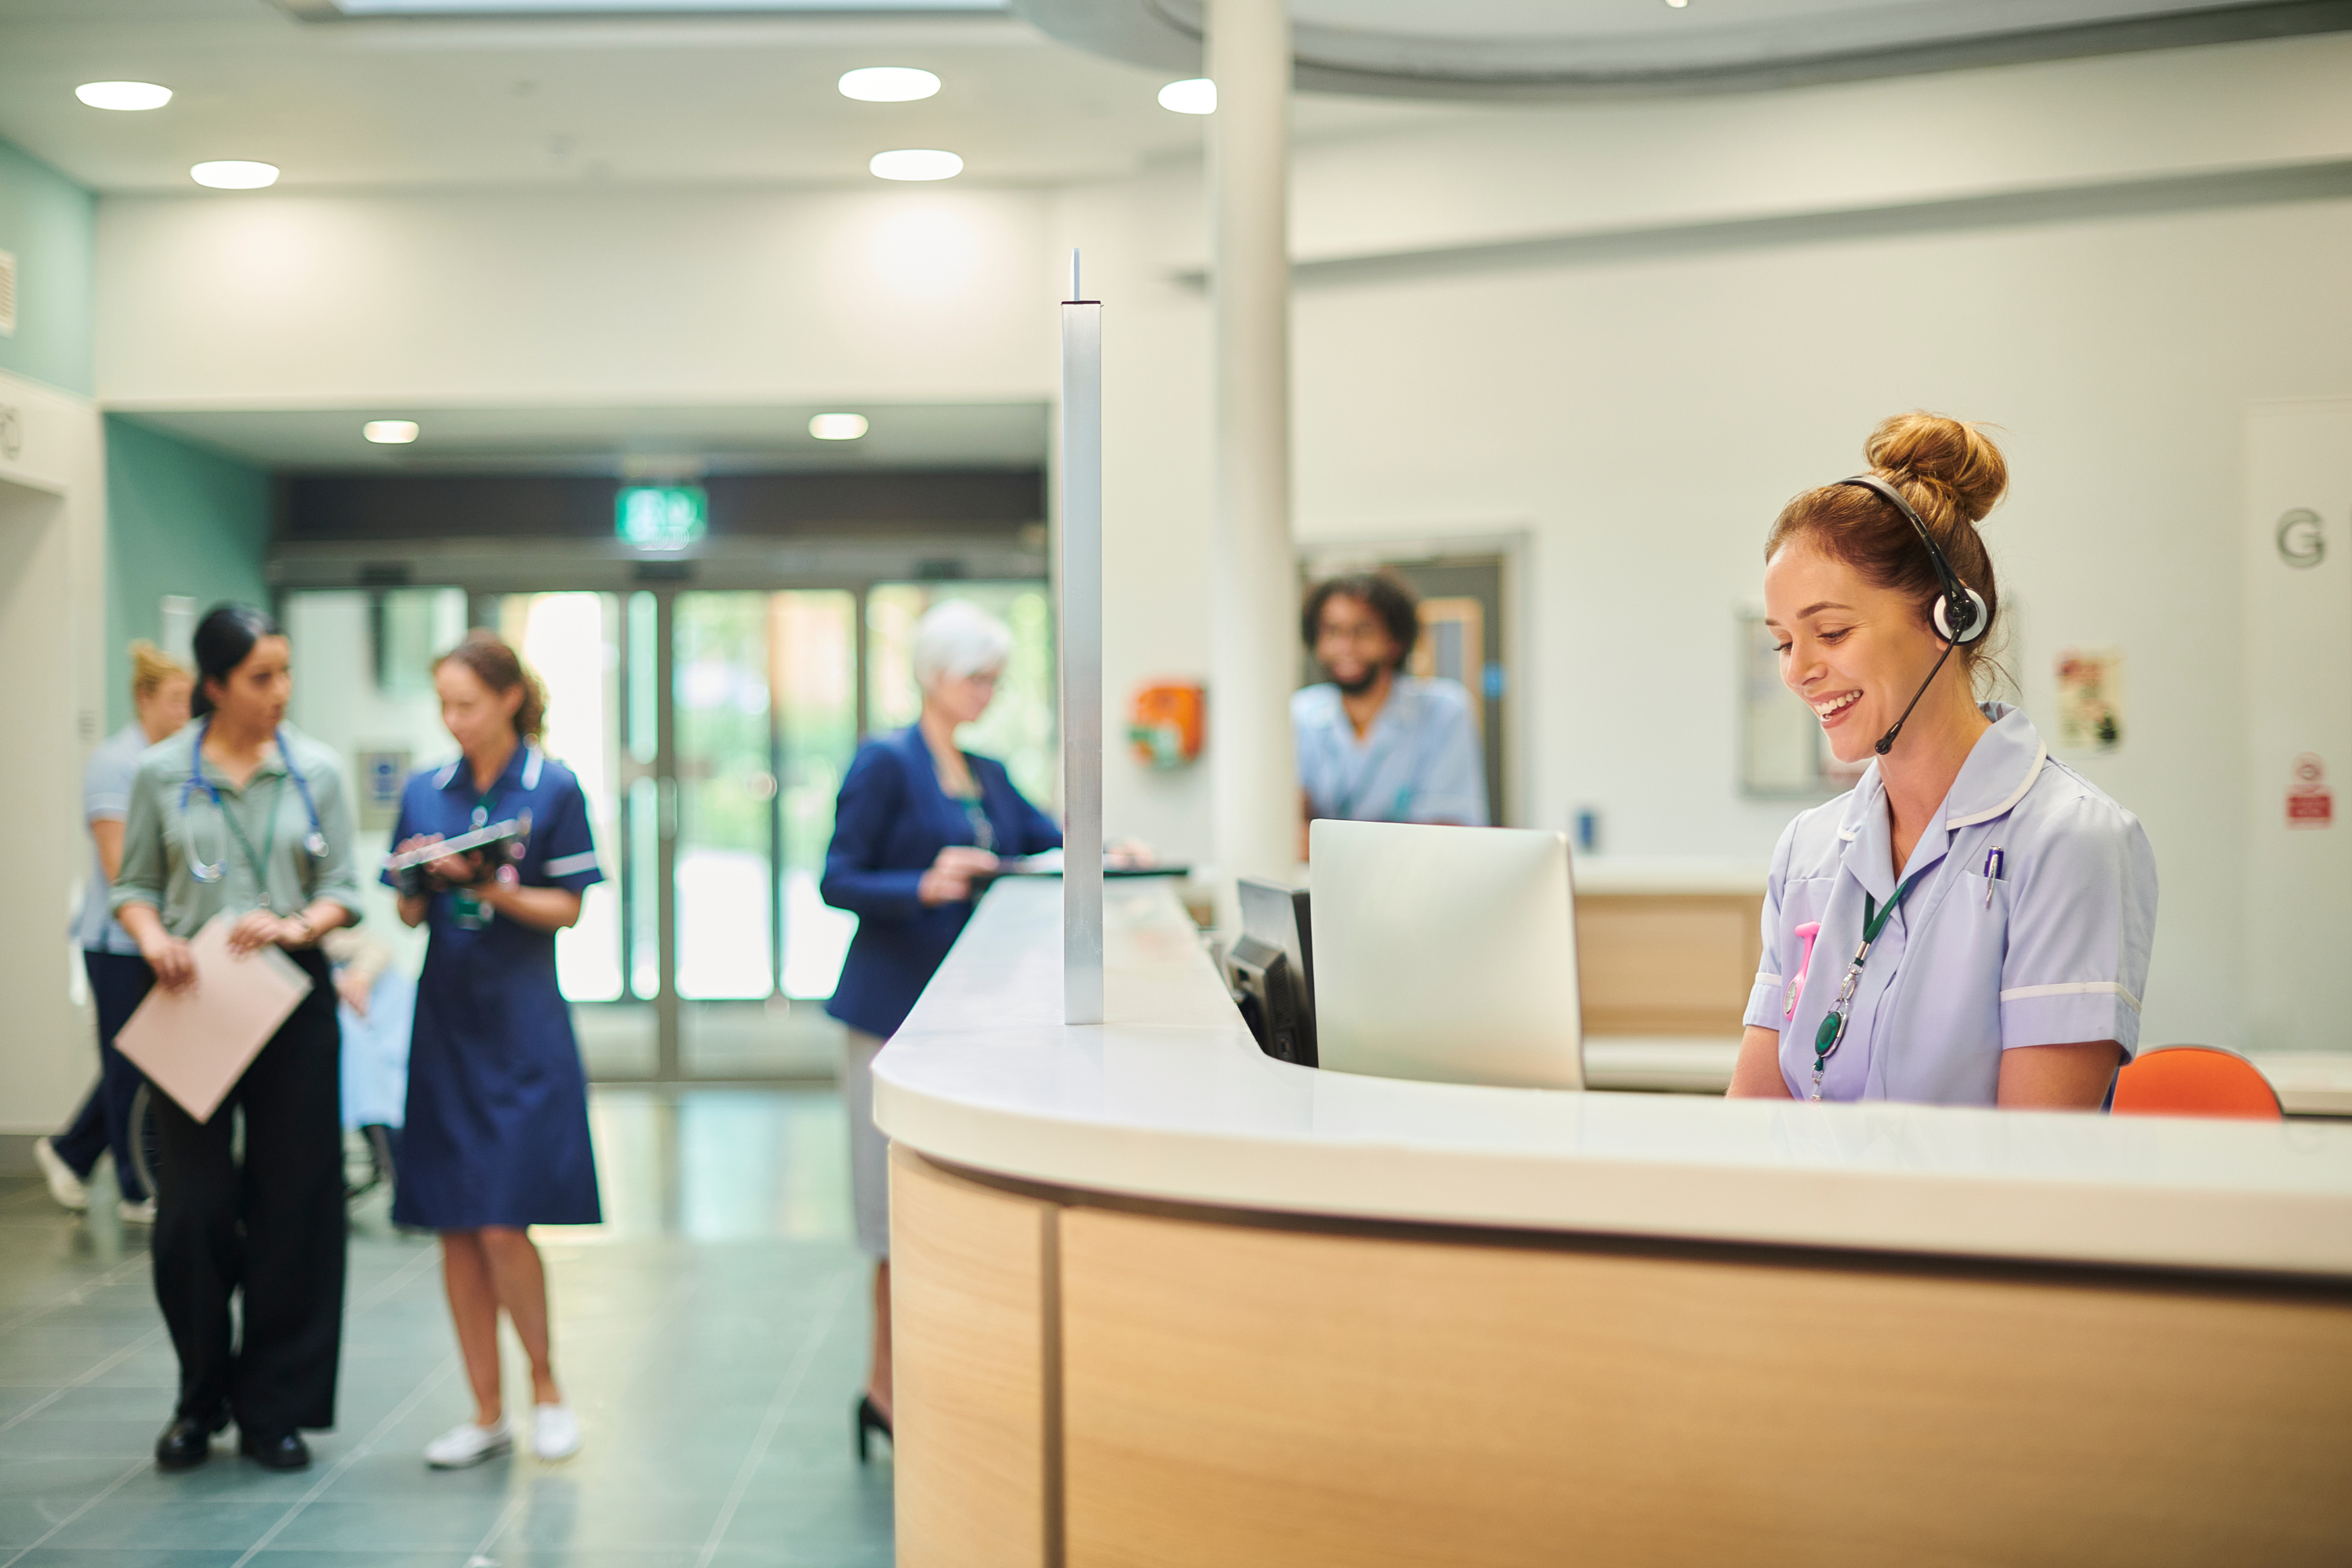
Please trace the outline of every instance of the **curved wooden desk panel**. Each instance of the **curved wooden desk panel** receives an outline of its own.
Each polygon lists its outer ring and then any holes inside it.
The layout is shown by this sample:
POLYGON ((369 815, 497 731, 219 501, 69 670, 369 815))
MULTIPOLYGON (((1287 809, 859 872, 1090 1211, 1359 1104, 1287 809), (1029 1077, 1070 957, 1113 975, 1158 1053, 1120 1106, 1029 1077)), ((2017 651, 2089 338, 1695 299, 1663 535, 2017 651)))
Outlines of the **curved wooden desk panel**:
POLYGON ((2341 1564, 2352 1534, 2352 1303, 2340 1289, 1776 1252, 1301 1226, 1126 1210, 981 1184, 898 1150, 892 1207, 902 1447, 898 1458, 901 1564, 1236 1565, 1837 1564, 2341 1564))
POLYGON ((1056 1435, 1049 1429, 1049 1408, 1058 1404, 1050 1340, 1057 1320, 1052 1302, 1054 1207, 948 1174, 902 1150, 893 1150, 891 1204, 897 1542, 899 1562, 1013 1567, 1049 1562, 1049 1524, 1059 1523, 1044 1482, 1056 1435))
POLYGON ((2352 1551, 2352 1124, 2216 1123, 1880 1104, 1827 1106, 1399 1082, 1292 1068, 1258 1053, 1168 889, 1125 884, 1106 901, 1107 1025, 1062 1025, 1058 888, 999 883, 875 1068, 875 1114, 892 1152, 899 1555, 907 1568, 1537 1564, 2344 1564, 2352 1551))

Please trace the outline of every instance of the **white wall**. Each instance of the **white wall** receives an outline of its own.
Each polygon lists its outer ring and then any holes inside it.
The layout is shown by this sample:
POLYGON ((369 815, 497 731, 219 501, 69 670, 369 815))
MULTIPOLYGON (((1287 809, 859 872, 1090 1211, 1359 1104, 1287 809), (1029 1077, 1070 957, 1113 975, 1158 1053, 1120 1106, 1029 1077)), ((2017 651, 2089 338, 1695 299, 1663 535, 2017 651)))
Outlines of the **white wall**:
POLYGON ((16 443, 0 442, 0 668, 9 671, 11 750, 25 762, 0 771, 0 821, 11 825, 6 895, 0 898, 0 992, 7 1015, 0 1031, 0 1133, 43 1133, 58 1131, 96 1074, 94 1021, 78 975, 79 950, 66 928, 91 858, 80 809, 80 772, 103 716, 104 484, 101 419, 89 403, 34 382, 0 373, 0 420, 18 434, 16 443))
MULTIPOLYGON (((1433 268, 1374 281, 1301 283, 1296 325, 1299 533, 1305 541, 1528 530, 1530 622, 1517 697, 1531 708, 1522 821, 1555 827, 1592 805, 1614 853, 1766 856, 1791 808, 1737 794, 1734 610, 1759 598, 1760 538, 1788 495, 1859 467, 1862 437, 1884 414, 1921 405, 2000 424, 2016 478, 2011 500, 1987 526, 2007 595, 2021 611, 2010 658, 2030 713, 2049 716, 2053 653, 2067 644, 2125 647, 2131 702, 2126 747, 2083 768, 2143 818, 2158 848, 2164 897, 2146 1037, 2245 1044, 2240 920, 2242 619, 2236 590, 2242 413, 2251 400, 2352 392, 2352 201, 2334 199, 1875 237, 1715 248, 1603 264, 1433 268)), ((2329 39, 1978 72, 1747 98, 1499 115, 1467 125, 1301 151, 1294 247, 1305 258, 1428 249, 1511 236, 1791 213, 2352 156, 2352 100, 2320 85, 2352 72, 2352 40, 2329 39)), ((1148 180, 1070 194, 1056 216, 1063 240, 1085 242, 1107 306, 1110 689, 1206 668, 1205 304, 1169 278, 1205 254, 1194 176, 1168 170, 1148 180)), ((1206 780, 1149 778, 1121 762, 1106 780, 1108 817, 1144 826, 1178 854, 1206 850, 1206 780)))
MULTIPOLYGON (((2011 658, 2029 710, 2047 715, 2052 654, 2069 643, 2125 647, 2131 702, 2126 749, 2085 769, 2147 821, 2166 880, 2148 1037, 2244 1041, 2240 923, 2242 616, 2234 542, 2243 409, 2252 400, 2352 392, 2352 198, 2129 206, 2113 194, 2137 182, 2352 163, 2352 38, 2336 36, 1772 92, 1557 109, 1499 108, 1297 151, 1294 250, 1312 261, 1768 216, 1806 220, 1772 241, 1654 236, 1643 258, 1506 264, 1472 256, 1302 279, 1296 315, 1297 518, 1305 541, 1523 531, 1528 541, 1520 816, 1550 826, 1591 805, 1614 852, 1764 856, 1789 811, 1736 793, 1733 611, 1756 598, 1759 538, 1787 495, 1855 467, 1864 433, 1884 414, 1922 405, 2002 425, 2018 482, 1989 531, 2021 624, 2011 658), (1930 229, 1873 218, 1918 203, 2081 189, 2031 222, 1987 211, 1930 229)), ((988 398, 1052 395, 1055 284, 1076 243, 1106 307, 1107 679, 1115 737, 1136 683, 1208 668, 1209 479, 1206 301, 1182 277, 1208 254, 1196 166, 1054 194, 970 189, 841 193, 580 191, 561 195, 371 197, 277 195, 106 199, 100 210, 99 384, 109 401, 145 406, 988 398)), ((1208 851, 1205 776, 1150 773, 1117 752, 1106 783, 1108 821, 1188 858, 1208 851)))
POLYGON ((99 205, 98 377, 100 399, 115 407, 471 406, 679 403, 1034 399, 1053 385, 1054 299, 1038 268, 1045 198, 1029 192, 921 187, 852 193, 585 190, 550 195, 106 196, 99 205))

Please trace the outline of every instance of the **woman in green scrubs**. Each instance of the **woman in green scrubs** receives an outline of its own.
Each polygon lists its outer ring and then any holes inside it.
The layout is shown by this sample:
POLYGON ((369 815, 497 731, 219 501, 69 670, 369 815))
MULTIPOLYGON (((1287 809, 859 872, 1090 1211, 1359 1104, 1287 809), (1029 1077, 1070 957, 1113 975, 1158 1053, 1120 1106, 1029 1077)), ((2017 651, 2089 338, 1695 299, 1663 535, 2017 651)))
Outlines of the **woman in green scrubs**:
POLYGON ((180 1359, 178 1408, 156 1445, 158 1465, 182 1470, 207 1459, 211 1435, 236 1419, 241 1451, 269 1468, 298 1469, 310 1461, 299 1430, 332 1426, 346 1262, 336 995, 318 939, 357 918, 354 827, 339 761, 331 750, 283 726, 291 684, 289 642, 270 617, 247 606, 220 605, 206 616, 194 633, 196 721, 143 755, 131 794, 113 909, 163 986, 177 989, 194 979, 188 941, 217 916, 234 920, 230 947, 247 952, 275 944, 310 977, 313 985, 206 1121, 198 1122, 166 1096, 154 1097, 160 1168, 152 1254, 156 1293, 180 1359), (242 1289, 241 1335, 232 1316, 232 1298, 242 1289), (232 1149, 232 1131, 243 1121, 242 1161, 232 1149))

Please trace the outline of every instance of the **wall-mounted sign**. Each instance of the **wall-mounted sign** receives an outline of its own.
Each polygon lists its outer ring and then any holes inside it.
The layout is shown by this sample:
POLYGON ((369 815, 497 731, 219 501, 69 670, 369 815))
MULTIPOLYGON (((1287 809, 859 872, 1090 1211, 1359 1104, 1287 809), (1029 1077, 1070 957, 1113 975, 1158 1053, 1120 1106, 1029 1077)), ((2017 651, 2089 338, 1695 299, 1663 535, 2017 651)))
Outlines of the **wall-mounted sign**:
POLYGON ((357 749, 354 759, 359 780, 358 825, 364 829, 387 828, 394 825, 411 765, 411 752, 404 747, 388 746, 357 749))
POLYGON ((621 488, 616 496, 615 530, 617 538, 637 549, 651 551, 679 551, 702 539, 707 531, 707 493, 698 486, 641 486, 621 488))
POLYGON ((2317 566, 2325 558, 2325 542, 2322 521, 2318 513, 2307 508, 2296 508, 2284 512, 2277 524, 2274 536, 2276 549, 2282 560, 2292 568, 2307 569, 2317 566))
POLYGON ((2112 752, 2119 749, 2123 737, 2123 655, 2121 649, 2066 649, 2058 656, 2056 672, 2058 697, 2058 743, 2061 750, 2083 752, 2112 752))
POLYGON ((2306 752, 2296 756, 2293 770, 2295 782, 2289 786, 2286 796, 2286 826, 2293 829, 2310 829, 2332 827, 2333 818, 2332 792, 2324 780, 2324 763, 2316 754, 2306 752))

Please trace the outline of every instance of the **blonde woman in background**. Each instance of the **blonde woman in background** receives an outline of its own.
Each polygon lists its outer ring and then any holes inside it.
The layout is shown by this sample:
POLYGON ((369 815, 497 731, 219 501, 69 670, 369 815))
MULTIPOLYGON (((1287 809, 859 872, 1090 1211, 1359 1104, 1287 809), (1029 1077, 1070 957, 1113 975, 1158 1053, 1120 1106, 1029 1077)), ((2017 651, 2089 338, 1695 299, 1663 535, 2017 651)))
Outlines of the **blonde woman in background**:
POLYGON ((870 1116, 872 1060, 903 1020, 968 921, 980 889, 1001 858, 1013 859, 1061 847, 1062 831, 1017 791, 1002 762, 960 750, 955 735, 988 710, 1014 643, 1009 627, 968 602, 950 599, 929 609, 915 627, 911 664, 922 694, 919 721, 905 731, 875 738, 860 748, 841 785, 821 891, 827 903, 856 914, 860 921, 827 1011, 849 1028, 849 1047, 843 1085, 851 1133, 853 1201, 858 1244, 876 1261, 869 1377, 854 1414, 856 1449, 864 1461, 872 1433, 892 1434, 892 1391, 886 1142, 870 1116))
POLYGON ((67 1131, 36 1142, 35 1154, 54 1198, 67 1209, 86 1210, 90 1201, 87 1184, 100 1152, 111 1150, 123 1220, 152 1225, 155 1203, 141 1183, 133 1155, 130 1110, 142 1079, 139 1070, 114 1048, 115 1037, 152 983, 152 975, 135 942, 113 918, 109 893, 119 873, 129 799, 141 758, 152 746, 178 732, 188 722, 194 679, 189 669, 143 639, 131 644, 134 720, 95 749, 84 772, 84 814, 93 846, 93 864, 72 931, 79 941, 97 1016, 100 1077, 67 1131))

